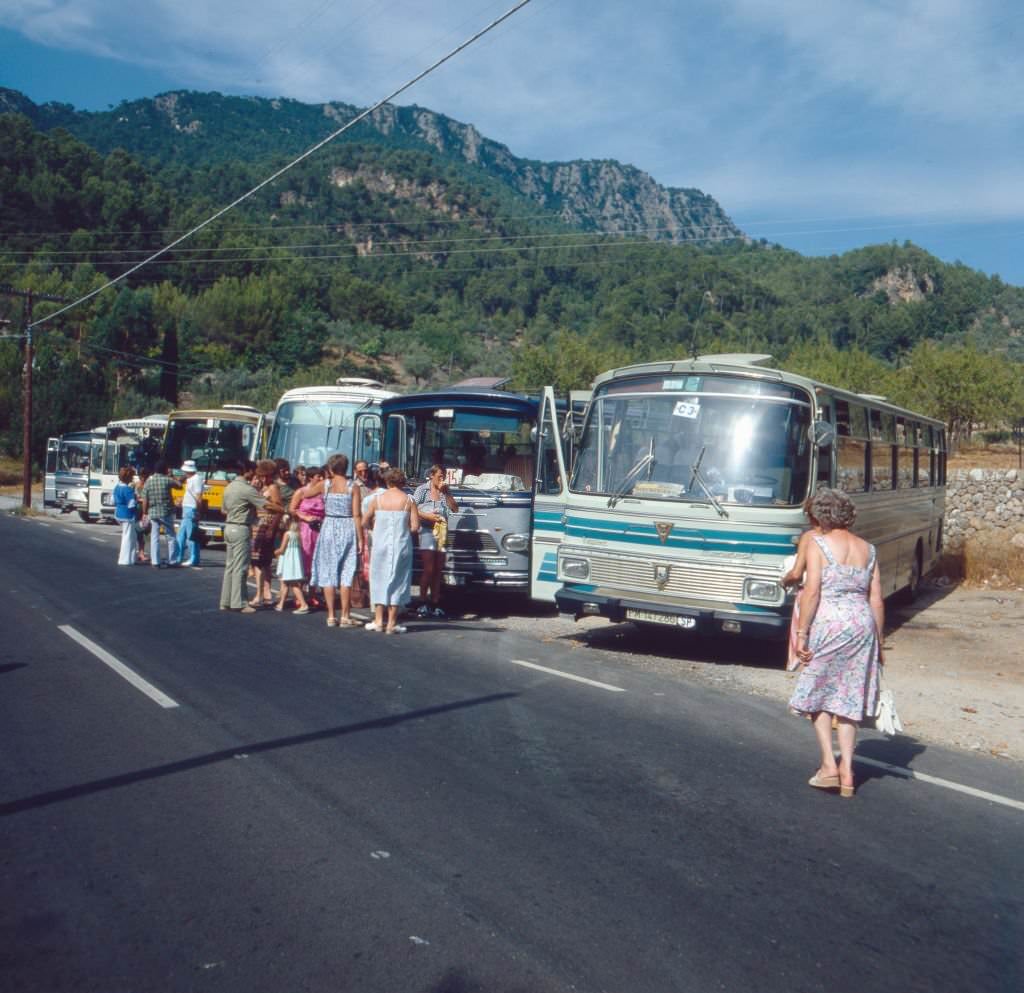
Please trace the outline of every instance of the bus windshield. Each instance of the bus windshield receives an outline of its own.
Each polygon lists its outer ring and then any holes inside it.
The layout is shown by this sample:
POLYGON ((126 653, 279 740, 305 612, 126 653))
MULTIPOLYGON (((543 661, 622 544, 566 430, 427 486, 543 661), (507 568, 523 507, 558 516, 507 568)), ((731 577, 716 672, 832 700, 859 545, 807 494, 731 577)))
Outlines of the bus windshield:
POLYGON ((329 401, 306 399, 282 402, 277 409, 268 450, 270 457, 287 459, 291 465, 320 466, 325 464, 330 456, 339 452, 350 454, 353 450, 356 415, 367 407, 366 403, 353 401, 329 401))
POLYGON ((436 410, 426 415, 416 415, 416 442, 409 474, 412 479, 425 479, 433 464, 443 465, 448 471, 450 482, 471 489, 518 492, 531 489, 533 477, 533 443, 531 434, 534 424, 534 418, 469 409, 448 408, 436 410))
POLYGON ((649 391, 627 392, 621 384, 609 384, 609 389, 595 397, 582 438, 571 485, 573 492, 608 496, 612 499, 632 497, 726 504, 798 505, 807 495, 810 473, 810 403, 786 395, 742 395, 737 390, 717 392, 649 391))
POLYGON ((179 418, 172 417, 168 424, 164 447, 164 458, 171 469, 179 467, 185 459, 193 459, 200 470, 213 478, 231 478, 234 474, 230 470, 237 461, 252 458, 255 451, 259 426, 255 421, 215 417, 179 418))
POLYGON ((83 473, 88 472, 90 443, 88 440, 70 440, 60 439, 59 448, 57 471, 83 473))

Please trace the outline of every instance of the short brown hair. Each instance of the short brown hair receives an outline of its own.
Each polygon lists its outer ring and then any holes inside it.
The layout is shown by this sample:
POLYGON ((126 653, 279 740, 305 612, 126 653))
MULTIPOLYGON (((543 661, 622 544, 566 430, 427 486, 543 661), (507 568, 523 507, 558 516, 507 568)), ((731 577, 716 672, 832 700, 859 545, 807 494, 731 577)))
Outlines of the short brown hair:
POLYGON ((269 482, 273 480, 279 474, 278 467, 275 461, 270 459, 262 459, 257 462, 256 467, 257 473, 269 482))
POLYGON ((347 473, 349 462, 347 455, 340 453, 336 453, 329 458, 327 464, 327 468, 332 475, 346 475, 347 473))
POLYGON ((810 515, 826 530, 850 528, 855 521, 857 514, 856 508, 851 499, 847 494, 839 490, 824 487, 818 489, 814 495, 811 504, 810 515))
POLYGON ((127 484, 131 484, 134 478, 134 469, 130 466, 122 466, 118 473, 119 480, 123 483, 127 484))
POLYGON ((400 488, 405 486, 407 480, 403 471, 395 466, 384 471, 382 475, 382 479, 385 485, 389 487, 396 487, 400 488))

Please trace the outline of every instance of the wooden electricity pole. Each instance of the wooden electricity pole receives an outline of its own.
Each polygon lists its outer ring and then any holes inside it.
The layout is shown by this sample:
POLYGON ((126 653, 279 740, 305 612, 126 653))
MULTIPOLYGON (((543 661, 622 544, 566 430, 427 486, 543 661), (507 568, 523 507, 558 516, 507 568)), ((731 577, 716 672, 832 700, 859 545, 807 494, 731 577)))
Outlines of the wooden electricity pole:
POLYGON ((25 362, 23 374, 23 483, 22 502, 25 509, 31 508, 31 460, 33 368, 34 356, 32 322, 33 308, 35 301, 43 301, 61 303, 67 302, 64 298, 47 294, 38 294, 30 290, 20 290, 8 285, 0 287, 0 294, 24 299, 24 348, 25 362))

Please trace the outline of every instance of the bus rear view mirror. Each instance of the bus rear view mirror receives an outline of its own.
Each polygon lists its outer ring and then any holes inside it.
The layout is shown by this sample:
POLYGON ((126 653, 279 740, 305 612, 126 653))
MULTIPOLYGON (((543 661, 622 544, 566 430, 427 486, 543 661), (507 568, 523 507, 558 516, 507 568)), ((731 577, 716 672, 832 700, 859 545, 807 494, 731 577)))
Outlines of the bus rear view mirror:
POLYGON ((813 435, 814 443, 820 448, 828 447, 832 445, 835 440, 836 434, 835 427, 829 422, 818 420, 813 424, 813 435))

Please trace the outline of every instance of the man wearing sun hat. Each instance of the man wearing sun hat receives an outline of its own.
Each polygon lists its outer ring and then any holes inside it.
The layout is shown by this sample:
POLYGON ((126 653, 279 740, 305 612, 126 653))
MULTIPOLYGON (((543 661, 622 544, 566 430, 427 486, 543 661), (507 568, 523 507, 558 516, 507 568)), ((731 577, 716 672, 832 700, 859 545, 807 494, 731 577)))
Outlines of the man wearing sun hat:
POLYGON ((179 470, 185 475, 181 520, 176 539, 177 551, 176 557, 182 566, 198 567, 200 562, 200 545, 196 539, 196 535, 203 498, 204 479, 193 459, 186 459, 179 470), (186 547, 190 553, 186 557, 186 547))

